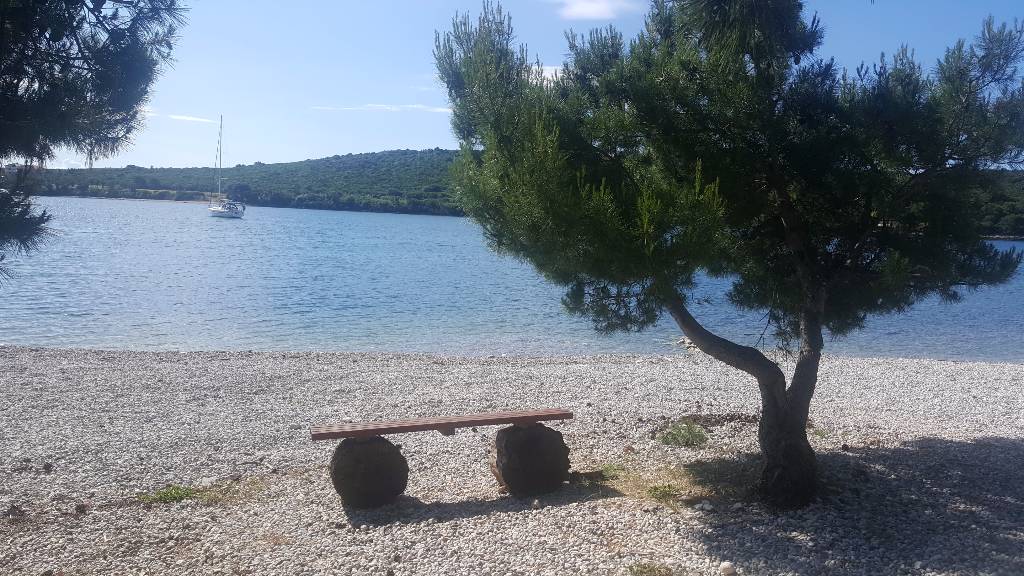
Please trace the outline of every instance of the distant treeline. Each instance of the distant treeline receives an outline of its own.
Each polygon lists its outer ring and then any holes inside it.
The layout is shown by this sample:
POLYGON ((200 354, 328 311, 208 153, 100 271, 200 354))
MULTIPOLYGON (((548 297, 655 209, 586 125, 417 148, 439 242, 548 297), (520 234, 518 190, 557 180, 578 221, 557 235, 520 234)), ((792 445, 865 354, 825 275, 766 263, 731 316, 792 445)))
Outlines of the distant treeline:
POLYGON ((995 185, 989 189, 981 192, 981 205, 983 233, 987 235, 993 235, 1017 237, 1024 237, 1024 171, 1000 171, 996 173, 995 185))
MULTIPOLYGON (((449 190, 449 167, 456 154, 453 150, 434 149, 420 151, 400 150, 339 156, 291 163, 241 165, 223 169, 223 189, 231 197, 252 205, 339 210, 455 215, 462 215, 449 190)), ((147 168, 128 166, 123 168, 69 169, 47 169, 40 174, 36 193, 43 195, 63 195, 175 200, 201 200, 216 189, 215 169, 211 168, 147 168)), ((1024 171, 993 171, 993 186, 978 192, 984 235, 1024 237, 1024 171)))
MULTIPOLYGON (((300 208, 449 215, 462 215, 449 193, 449 167, 457 152, 449 150, 434 149, 422 151, 400 150, 340 156, 289 163, 240 165, 222 170, 222 188, 230 197, 251 205, 300 208)), ((215 168, 146 168, 130 165, 124 168, 47 169, 38 176, 36 193, 40 195, 87 196, 174 200, 201 200, 217 190, 215 168)))

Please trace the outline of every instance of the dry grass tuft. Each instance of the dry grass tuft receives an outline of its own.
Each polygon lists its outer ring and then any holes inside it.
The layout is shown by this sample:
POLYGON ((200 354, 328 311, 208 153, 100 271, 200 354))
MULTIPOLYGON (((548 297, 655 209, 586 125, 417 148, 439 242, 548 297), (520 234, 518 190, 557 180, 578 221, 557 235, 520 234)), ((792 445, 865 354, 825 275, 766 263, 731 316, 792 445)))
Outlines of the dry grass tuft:
POLYGON ((202 491, 199 496, 200 500, 205 504, 212 505, 220 505, 235 504, 250 500, 268 489, 268 484, 263 478, 254 477, 211 487, 202 491))
POLYGON ((249 500, 268 488, 266 481, 258 477, 254 477, 205 488, 198 488, 176 485, 169 485, 152 493, 140 494, 136 498, 141 502, 147 504, 168 504, 193 499, 207 505, 235 504, 249 500))
POLYGON ((647 563, 639 563, 631 565, 627 568, 627 571, 630 576, 674 576, 674 571, 668 566, 663 564, 647 563))
POLYGON ((735 501, 748 499, 759 475, 759 457, 752 453, 693 462, 676 467, 641 471, 630 470, 617 466, 617 474, 613 477, 608 477, 600 481, 629 497, 653 500, 670 506, 689 505, 705 500, 718 501, 735 501))

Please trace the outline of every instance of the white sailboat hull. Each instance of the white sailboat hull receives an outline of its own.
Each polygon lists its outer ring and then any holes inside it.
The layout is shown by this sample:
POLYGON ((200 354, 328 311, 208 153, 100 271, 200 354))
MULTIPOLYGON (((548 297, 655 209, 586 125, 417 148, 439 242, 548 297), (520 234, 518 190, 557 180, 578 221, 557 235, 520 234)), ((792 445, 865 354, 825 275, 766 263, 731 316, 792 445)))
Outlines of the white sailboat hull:
POLYGON ((208 209, 210 216, 224 218, 242 218, 244 214, 244 211, 225 208, 218 206, 208 207, 208 209))

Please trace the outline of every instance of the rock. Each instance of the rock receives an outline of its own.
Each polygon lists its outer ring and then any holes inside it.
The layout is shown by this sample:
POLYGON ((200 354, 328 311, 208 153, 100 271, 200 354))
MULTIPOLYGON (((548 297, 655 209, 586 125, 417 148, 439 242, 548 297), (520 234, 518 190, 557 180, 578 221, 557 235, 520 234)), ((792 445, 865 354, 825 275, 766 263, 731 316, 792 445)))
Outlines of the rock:
POLYGON ((491 469, 500 485, 514 496, 529 496, 551 492, 560 488, 569 478, 569 449, 565 444, 561 433, 538 423, 523 426, 516 425, 500 429, 496 435, 494 449, 491 455, 491 469))
POLYGON ((719 571, 722 576, 733 576, 737 574, 737 570, 732 563, 727 561, 723 561, 719 567, 719 571))
POLYGON ((5 513, 6 517, 13 520, 21 519, 27 516, 27 514, 24 509, 17 505, 12 503, 9 507, 5 513))
POLYGON ((713 511, 714 507, 709 500, 703 500, 694 505, 694 509, 702 511, 713 511))
POLYGON ((209 488, 213 486, 216 482, 216 478, 210 477, 204 477, 199 481, 198 485, 203 488, 209 488))
POLYGON ((78 515, 83 515, 87 513, 89 509, 89 504, 83 502, 77 503, 74 508, 74 513, 78 515))
POLYGON ((377 436, 369 438, 346 438, 339 445, 335 451, 330 463, 330 475, 335 489, 341 497, 344 505, 356 508, 367 508, 380 506, 393 502, 405 489, 407 485, 409 468, 406 460, 397 447, 383 437, 377 436))

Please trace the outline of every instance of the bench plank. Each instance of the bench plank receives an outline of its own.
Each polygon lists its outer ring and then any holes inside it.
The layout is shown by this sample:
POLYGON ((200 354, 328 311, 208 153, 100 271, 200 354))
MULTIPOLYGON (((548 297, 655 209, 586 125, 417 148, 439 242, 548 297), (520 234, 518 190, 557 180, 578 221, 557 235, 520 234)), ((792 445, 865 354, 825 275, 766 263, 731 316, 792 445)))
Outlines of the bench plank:
POLYGON ((571 419, 574 413, 561 409, 544 409, 540 410, 484 413, 455 416, 422 418, 394 421, 359 422, 313 426, 309 429, 312 441, 326 440, 350 437, 367 437, 388 434, 430 430, 453 431, 457 428, 503 424, 527 424, 541 421, 571 419))

